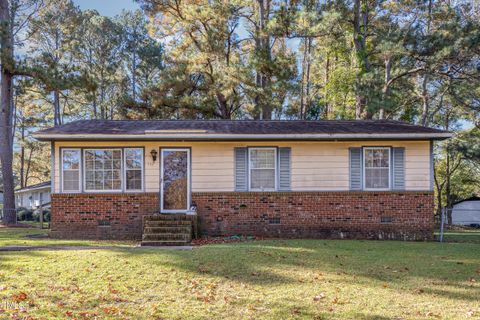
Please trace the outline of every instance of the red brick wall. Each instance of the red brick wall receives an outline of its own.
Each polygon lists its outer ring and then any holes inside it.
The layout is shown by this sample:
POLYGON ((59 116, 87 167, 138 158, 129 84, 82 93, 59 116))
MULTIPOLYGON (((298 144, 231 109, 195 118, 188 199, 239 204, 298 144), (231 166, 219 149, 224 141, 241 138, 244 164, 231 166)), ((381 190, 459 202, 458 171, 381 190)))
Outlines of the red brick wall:
POLYGON ((230 193, 193 193, 192 200, 197 206, 200 220, 200 229, 203 234, 214 235, 235 235, 239 234, 278 237, 344 238, 377 239, 424 240, 433 238, 433 222, 434 198, 432 192, 310 192, 230 193))
MULTIPOLYGON (((201 234, 206 235, 249 235, 292 238, 345 238, 418 240, 431 239, 433 235, 433 194, 429 192, 262 192, 223 192, 221 193, 192 193, 192 202, 197 205, 201 234)), ((125 194, 52 194, 52 225, 51 236, 59 238, 124 239, 141 239, 142 231, 142 216, 159 212, 159 193, 125 194)))
POLYGON ((142 216, 149 215, 159 212, 159 198, 158 193, 115 193, 113 194, 52 194, 51 205, 52 209, 51 222, 51 236, 57 238, 105 239, 136 239, 140 240, 142 235, 142 216))

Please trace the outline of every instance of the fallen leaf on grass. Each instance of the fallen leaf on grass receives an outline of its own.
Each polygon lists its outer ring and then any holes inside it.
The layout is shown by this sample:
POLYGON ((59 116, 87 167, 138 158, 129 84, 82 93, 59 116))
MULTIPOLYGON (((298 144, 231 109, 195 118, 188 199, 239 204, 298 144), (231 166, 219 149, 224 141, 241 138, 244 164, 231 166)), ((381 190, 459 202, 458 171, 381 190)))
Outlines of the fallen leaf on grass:
POLYGON ((79 315, 84 318, 97 318, 97 314, 95 313, 81 312, 79 315))
POLYGON ((440 317, 439 315, 434 313, 430 311, 426 313, 425 316, 427 317, 431 317, 440 318, 440 317))
POLYGON ((325 298, 325 294, 324 293, 320 293, 320 294, 314 297, 313 300, 315 301, 319 301, 324 298, 325 298))
POLYGON ((208 273, 211 271, 207 268, 202 266, 199 266, 198 269, 199 272, 202 273, 208 273))
POLYGON ((467 317, 471 317, 475 316, 475 311, 469 310, 466 314, 467 317))
POLYGON ((28 297, 26 293, 25 292, 21 292, 17 294, 13 294, 12 296, 12 300, 15 302, 21 302, 27 300, 28 297))
POLYGON ((299 308, 295 308, 292 310, 292 314, 298 315, 301 314, 301 310, 299 308))

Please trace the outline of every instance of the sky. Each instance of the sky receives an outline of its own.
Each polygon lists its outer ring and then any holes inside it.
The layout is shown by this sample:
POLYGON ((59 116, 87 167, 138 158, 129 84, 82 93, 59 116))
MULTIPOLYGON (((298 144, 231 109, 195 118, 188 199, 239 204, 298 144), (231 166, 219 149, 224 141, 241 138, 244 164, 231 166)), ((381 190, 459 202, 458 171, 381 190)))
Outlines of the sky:
POLYGON ((107 16, 114 16, 120 13, 122 9, 131 10, 139 9, 139 5, 132 0, 74 0, 74 3, 78 5, 82 10, 91 9, 95 9, 101 14, 107 16))

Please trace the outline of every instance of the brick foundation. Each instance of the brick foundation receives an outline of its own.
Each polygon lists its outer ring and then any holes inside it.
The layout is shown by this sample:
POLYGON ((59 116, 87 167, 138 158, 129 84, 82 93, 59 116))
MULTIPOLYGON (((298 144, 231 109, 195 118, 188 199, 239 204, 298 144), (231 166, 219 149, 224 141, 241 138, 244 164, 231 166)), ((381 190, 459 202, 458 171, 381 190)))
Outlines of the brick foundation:
MULTIPOLYGON (((291 238, 343 238, 376 239, 427 240, 433 238, 433 193, 429 192, 250 192, 243 193, 227 192, 215 193, 192 193, 192 202, 197 205, 201 234, 214 236, 235 235, 249 235, 291 238)), ((52 194, 52 225, 51 236, 57 238, 106 239, 141 239, 142 231, 142 216, 159 213, 159 193, 116 193, 114 194, 52 194)))
POLYGON ((115 193, 113 194, 52 194, 51 201, 52 212, 51 231, 50 235, 55 238, 103 239, 131 239, 140 240, 142 235, 142 220, 144 215, 150 215, 159 212, 159 197, 158 193, 115 193))
POLYGON ((233 235, 237 234, 292 238, 336 238, 426 240, 432 239, 434 224, 433 218, 434 198, 432 192, 303 192, 235 193, 192 193, 192 201, 197 205, 200 222, 200 229, 203 234, 214 235, 233 235))

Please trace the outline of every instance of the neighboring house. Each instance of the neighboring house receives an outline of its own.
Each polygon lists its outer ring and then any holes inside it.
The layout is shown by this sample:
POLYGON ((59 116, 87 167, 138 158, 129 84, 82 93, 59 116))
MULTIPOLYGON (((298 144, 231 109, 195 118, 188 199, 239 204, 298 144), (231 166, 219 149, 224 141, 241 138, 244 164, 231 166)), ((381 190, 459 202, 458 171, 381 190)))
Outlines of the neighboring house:
POLYGON ((474 196, 469 198, 459 201, 453 204, 452 211, 452 224, 461 225, 480 225, 480 197, 474 196))
POLYGON ((4 191, 0 190, 0 209, 3 208, 3 204, 4 198, 3 192, 4 191))
POLYGON ((149 235, 166 229, 170 235, 178 230, 172 221, 182 220, 195 205, 201 233, 205 235, 248 235, 282 237, 316 237, 387 239, 431 239, 433 234, 433 141, 449 138, 452 134, 440 130, 393 121, 239 121, 219 120, 205 121, 171 120, 129 121, 83 120, 43 130, 34 134, 35 139, 52 142, 53 193, 52 198, 52 236, 75 238, 141 238, 145 221, 144 239, 166 240, 166 235, 149 235))
POLYGON ((15 191, 16 205, 17 209, 21 207, 33 210, 34 209, 38 209, 41 204, 45 208, 50 207, 51 197, 51 181, 46 181, 48 182, 44 182, 26 187, 15 191))

